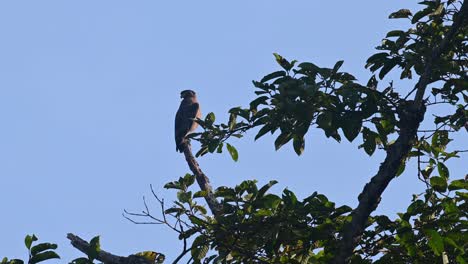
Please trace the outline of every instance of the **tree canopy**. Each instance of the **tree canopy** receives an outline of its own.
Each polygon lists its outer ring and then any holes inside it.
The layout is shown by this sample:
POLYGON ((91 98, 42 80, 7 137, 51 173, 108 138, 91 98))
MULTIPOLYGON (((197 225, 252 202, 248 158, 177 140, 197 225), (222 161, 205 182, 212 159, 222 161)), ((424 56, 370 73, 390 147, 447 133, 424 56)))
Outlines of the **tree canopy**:
MULTIPOLYGON (((201 146, 194 158, 190 144, 185 145, 184 155, 192 173, 166 184, 166 188, 177 191, 177 201, 168 208, 155 192, 161 211, 160 215, 151 214, 146 203, 142 213, 125 212, 125 216, 135 223, 154 222, 165 224, 175 231, 183 243, 183 251, 173 264, 185 257, 196 263, 466 263, 468 246, 467 231, 467 177, 462 175, 454 176, 446 164, 447 160, 461 156, 465 151, 452 141, 454 133, 465 133, 468 128, 468 83, 467 68, 468 4, 463 1, 421 1, 421 9, 413 13, 407 9, 401 9, 389 15, 389 19, 403 19, 409 21, 410 28, 389 31, 377 48, 377 53, 368 58, 365 66, 371 73, 368 82, 360 84, 351 73, 340 71, 343 61, 338 61, 331 67, 322 67, 310 62, 291 61, 278 54, 274 54, 279 69, 252 83, 257 97, 246 107, 235 107, 230 110, 228 123, 216 123, 215 114, 210 112, 204 119, 196 120, 203 128, 203 132, 190 134, 191 138, 200 142, 201 146), (196 161, 196 156, 227 151, 235 162, 239 156, 232 139, 241 138, 246 133, 256 133, 255 140, 268 135, 275 137, 274 145, 277 150, 291 142, 296 153, 300 156, 305 150, 305 140, 310 129, 321 129, 325 136, 340 142, 360 140, 359 148, 371 156, 378 150, 385 154, 385 159, 358 196, 359 204, 354 208, 346 205, 338 206, 324 195, 315 192, 300 201, 292 190, 285 189, 280 195, 269 192, 276 180, 259 187, 255 181, 245 181, 234 187, 221 186, 214 189, 196 161), (414 195, 406 210, 395 219, 385 215, 371 215, 379 205, 380 197, 390 183, 403 172, 409 159, 418 163, 417 176, 426 186, 426 191, 414 195), (398 74, 401 80, 415 79, 417 84, 411 87, 381 82, 390 72, 398 74), (432 123, 432 130, 421 126, 432 123), (434 106, 445 105, 443 110, 434 106)), ((100 249, 98 236, 87 242, 69 233, 73 246, 85 253, 86 257, 73 260, 76 264, 91 263, 96 260, 106 263, 164 263, 164 254, 148 251, 122 258, 100 249)), ((25 244, 30 256, 29 263, 36 263, 59 256, 54 252, 57 246, 46 242, 31 246, 38 239, 33 235, 26 237, 25 244)), ((23 263, 22 259, 5 260, 1 264, 23 263)))

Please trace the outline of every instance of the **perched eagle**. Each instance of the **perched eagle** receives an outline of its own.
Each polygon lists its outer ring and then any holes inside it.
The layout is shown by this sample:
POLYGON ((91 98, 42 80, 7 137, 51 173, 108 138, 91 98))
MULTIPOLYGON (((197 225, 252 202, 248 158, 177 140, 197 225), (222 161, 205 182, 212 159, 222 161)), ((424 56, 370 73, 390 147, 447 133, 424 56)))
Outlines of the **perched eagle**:
POLYGON ((175 133, 176 151, 183 152, 186 139, 185 138, 188 134, 192 132, 198 127, 198 123, 194 120, 201 117, 201 112, 199 104, 195 92, 191 90, 185 90, 181 92, 181 97, 183 99, 176 114, 175 121, 175 133))

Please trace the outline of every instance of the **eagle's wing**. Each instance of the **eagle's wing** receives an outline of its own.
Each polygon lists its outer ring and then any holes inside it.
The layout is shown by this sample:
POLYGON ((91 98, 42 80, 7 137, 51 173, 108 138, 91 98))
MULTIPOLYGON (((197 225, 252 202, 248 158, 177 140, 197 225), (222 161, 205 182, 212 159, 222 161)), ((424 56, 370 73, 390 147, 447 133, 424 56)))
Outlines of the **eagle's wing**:
POLYGON ((182 152, 182 145, 181 145, 184 141, 185 136, 189 133, 195 130, 198 125, 194 120, 196 118, 201 116, 199 103, 189 103, 189 104, 182 102, 176 114, 175 123, 175 134, 176 150, 182 152))

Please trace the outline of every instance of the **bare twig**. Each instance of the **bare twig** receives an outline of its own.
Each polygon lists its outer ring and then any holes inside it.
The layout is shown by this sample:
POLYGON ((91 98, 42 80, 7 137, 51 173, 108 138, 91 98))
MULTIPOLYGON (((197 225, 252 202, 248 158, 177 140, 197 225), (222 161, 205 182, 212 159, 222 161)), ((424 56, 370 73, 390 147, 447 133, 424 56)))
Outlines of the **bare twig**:
POLYGON ((186 222, 180 219, 180 217, 169 214, 171 216, 175 218, 175 223, 173 224, 169 221, 166 216, 165 209, 164 200, 159 198, 154 192, 151 185, 151 189, 154 196, 160 204, 162 219, 156 217, 152 215, 147 204, 145 197, 143 197, 143 200, 145 208, 141 213, 137 213, 131 212, 124 210, 123 217, 135 224, 163 224, 167 226, 174 231, 178 233, 182 233, 181 229, 178 229, 177 226, 180 222, 186 226, 190 226, 186 222), (138 221, 131 217, 142 218, 149 218, 151 221, 138 221))
POLYGON ((430 102, 425 105, 428 106, 442 104, 451 104, 451 102, 446 101, 442 101, 438 102, 436 101, 434 102, 430 102))

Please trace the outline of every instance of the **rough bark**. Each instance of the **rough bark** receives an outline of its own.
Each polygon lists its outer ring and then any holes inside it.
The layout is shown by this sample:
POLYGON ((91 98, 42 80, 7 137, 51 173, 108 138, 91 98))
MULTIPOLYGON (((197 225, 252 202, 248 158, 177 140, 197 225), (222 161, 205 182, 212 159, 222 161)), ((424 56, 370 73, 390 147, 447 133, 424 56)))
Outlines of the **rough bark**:
POLYGON ((350 257, 354 248, 359 241, 364 230, 370 213, 376 209, 380 200, 381 195, 388 185, 391 180, 395 177, 399 167, 411 149, 418 127, 423 118, 425 111, 424 109, 413 112, 410 110, 416 110, 416 105, 413 101, 409 101, 406 109, 400 112, 401 133, 395 143, 390 146, 387 151, 387 155, 384 161, 379 168, 378 172, 364 188, 358 198, 359 202, 358 206, 352 213, 352 221, 346 228, 344 232, 340 248, 334 263, 346 263, 346 259, 350 257))
POLYGON ((221 206, 216 199, 213 193, 213 190, 208 177, 204 174, 195 158, 192 153, 190 141, 186 140, 183 149, 184 155, 186 159, 188 165, 190 169, 195 176, 201 190, 206 192, 208 194, 204 197, 210 209, 215 217, 219 216, 221 210, 221 206))
MULTIPOLYGON (((152 264, 142 256, 131 255, 127 257, 114 255, 103 250, 100 250, 96 259, 106 264, 152 264)), ((89 251, 90 245, 89 243, 77 236, 73 234, 69 233, 67 237, 71 242, 72 246, 85 254, 89 251)))
POLYGON ((370 214, 376 209, 380 200, 382 194, 392 179, 396 178, 396 173, 401 163, 405 159, 412 147, 412 144, 417 135, 417 130, 424 117, 425 109, 423 99, 426 88, 432 82, 431 77, 432 71, 442 53, 446 51, 450 43, 461 27, 465 26, 468 20, 468 5, 464 1, 462 6, 451 27, 444 39, 438 46, 434 47, 428 60, 424 71, 415 87, 416 93, 414 101, 404 101, 398 112, 400 120, 400 133, 395 143, 388 148, 386 158, 379 168, 378 172, 365 186, 358 198, 359 202, 358 206, 353 210, 351 223, 345 228, 338 251, 333 263, 340 264, 348 262, 356 245, 360 240, 370 214))

